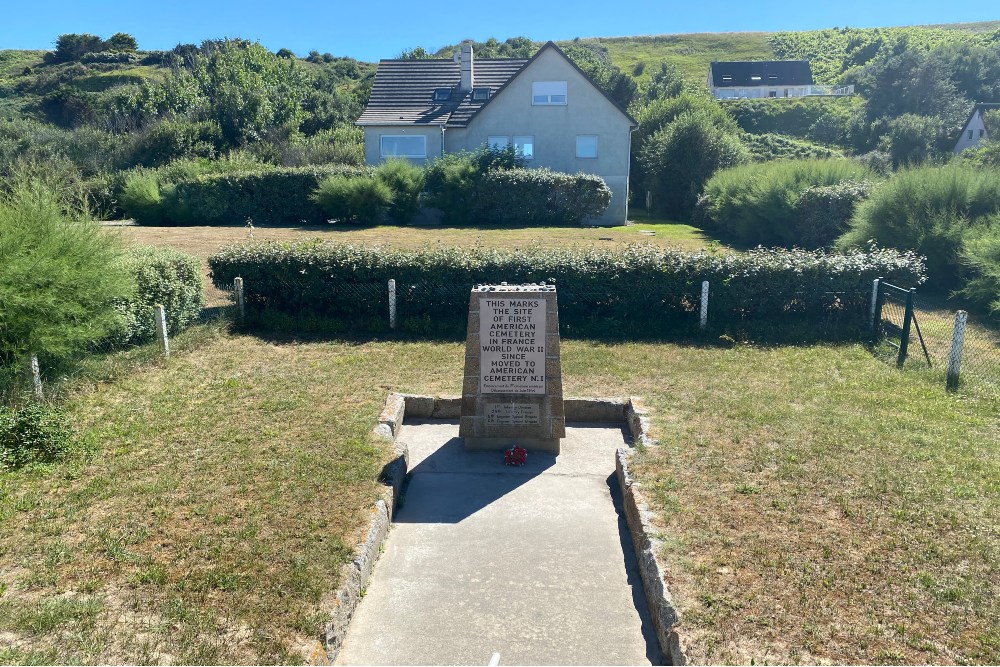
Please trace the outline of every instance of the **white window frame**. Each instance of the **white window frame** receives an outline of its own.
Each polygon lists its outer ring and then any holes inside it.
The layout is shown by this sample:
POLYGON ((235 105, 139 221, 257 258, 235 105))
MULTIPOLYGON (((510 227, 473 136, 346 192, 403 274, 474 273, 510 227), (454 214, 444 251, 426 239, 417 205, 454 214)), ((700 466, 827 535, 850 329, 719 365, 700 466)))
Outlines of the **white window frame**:
POLYGON ((564 106, 568 104, 568 86, 567 81, 536 81, 532 83, 532 106, 564 106))
POLYGON ((576 140, 575 144, 576 148, 576 157, 582 159, 595 159, 599 157, 598 135, 576 135, 576 140), (593 139, 593 146, 594 148, 593 155, 581 155, 581 150, 580 139, 593 139))
POLYGON ((489 135, 487 138, 487 147, 491 149, 503 149, 509 147, 511 144, 511 138, 507 135, 489 135))
POLYGON ((533 135, 515 135, 513 138, 513 144, 515 148, 524 159, 529 160, 534 160, 534 155, 535 143, 533 135), (523 152, 523 147, 526 143, 531 146, 531 151, 530 155, 523 152))
POLYGON ((423 135, 400 135, 384 134, 379 136, 380 150, 380 158, 396 157, 409 158, 427 158, 427 137, 423 135), (398 139, 400 138, 411 139, 420 139, 423 147, 421 153, 405 153, 385 153, 385 139, 398 139))

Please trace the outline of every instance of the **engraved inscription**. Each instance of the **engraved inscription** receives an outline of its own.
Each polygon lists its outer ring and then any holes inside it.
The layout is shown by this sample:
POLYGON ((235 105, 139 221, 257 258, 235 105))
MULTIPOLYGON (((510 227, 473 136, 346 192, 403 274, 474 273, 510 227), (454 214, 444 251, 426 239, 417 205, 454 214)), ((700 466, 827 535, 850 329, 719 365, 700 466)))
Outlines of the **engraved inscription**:
POLYGON ((546 304, 545 299, 491 296, 480 300, 480 391, 484 394, 545 394, 545 358, 546 304))
POLYGON ((541 421, 539 404, 510 403, 486 403, 484 413, 486 426, 538 426, 541 421))

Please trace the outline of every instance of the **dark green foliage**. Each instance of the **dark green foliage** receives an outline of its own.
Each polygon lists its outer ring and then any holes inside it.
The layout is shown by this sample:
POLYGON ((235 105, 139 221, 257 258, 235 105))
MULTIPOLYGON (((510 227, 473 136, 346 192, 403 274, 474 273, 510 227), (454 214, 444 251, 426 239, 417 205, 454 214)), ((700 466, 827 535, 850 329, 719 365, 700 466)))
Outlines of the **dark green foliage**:
POLYGON ((320 182, 317 189, 311 195, 312 201, 334 221, 364 224, 372 224, 377 222, 393 202, 393 191, 387 184, 373 176, 350 177, 343 175, 333 175, 320 182))
POLYGON ((388 187, 391 193, 391 204, 388 211, 390 218, 399 224, 407 224, 416 216, 420 208, 419 198, 424 186, 424 173, 422 169, 404 159, 391 159, 375 169, 375 178, 388 187))
MULTIPOLYGON (((684 80, 677 67, 674 64, 663 62, 659 71, 654 74, 643 94, 643 98, 647 103, 658 99, 674 98, 681 95, 684 87, 684 80)), ((639 63, 632 76, 640 76, 645 68, 645 63, 639 63)))
POLYGON ((365 168, 339 165, 322 167, 256 167, 228 173, 210 173, 186 177, 162 179, 158 172, 137 171, 126 179, 121 203, 126 213, 140 224, 203 225, 221 225, 244 224, 249 219, 258 224, 318 224, 328 219, 310 197, 323 179, 333 175, 362 176, 371 172, 365 168))
POLYGON ((958 293, 981 307, 984 312, 989 312, 996 318, 1000 318, 1000 215, 995 215, 984 220, 976 227, 966 232, 960 254, 960 258, 967 280, 958 293))
POLYGON ((112 303, 131 294, 130 278, 121 263, 122 249, 118 238, 90 220, 75 220, 66 213, 66 203, 49 187, 39 182, 17 179, 0 196, 0 348, 0 366, 24 362, 32 353, 49 360, 69 358, 105 336, 116 323, 112 303))
POLYGON ((128 162, 133 165, 147 167, 161 166, 177 159, 188 158, 212 158, 217 156, 223 143, 221 127, 213 120, 195 121, 182 117, 169 117, 150 126, 143 131, 135 134, 128 162))
POLYGON ((30 463, 51 461, 68 451, 71 447, 73 432, 66 417, 55 407, 37 403, 30 403, 19 408, 11 408, 0 406, 0 470, 19 468, 30 463))
POLYGON ((166 317, 169 336, 175 335, 198 320, 204 305, 204 291, 201 262, 197 257, 163 247, 139 246, 128 249, 124 261, 126 269, 135 286, 134 294, 130 298, 116 302, 114 307, 121 319, 104 342, 109 345, 118 347, 150 341, 155 337, 154 305, 163 305, 166 317))
POLYGON ((830 148, 807 141, 778 134, 768 133, 764 134, 744 134, 742 138, 749 151, 752 159, 757 162, 765 162, 783 159, 807 159, 841 157, 841 153, 830 148))
POLYGON ((794 216, 791 221, 791 235, 797 239, 797 245, 806 248, 817 248, 830 246, 849 229, 849 224, 857 205, 868 197, 873 187, 872 181, 857 181, 849 180, 833 185, 808 187, 801 192, 795 205, 794 216))
POLYGON ((479 182, 487 172, 500 169, 524 168, 526 161, 516 153, 513 147, 493 148, 484 145, 474 153, 465 151, 448 153, 436 159, 426 167, 424 177, 425 205, 443 210, 447 223, 458 225, 468 224, 478 213, 476 206, 476 193, 479 182))
POLYGON ((600 176, 582 173, 573 175, 556 172, 546 169, 504 169, 490 171, 478 182, 475 193, 476 209, 475 222, 503 226, 547 226, 579 224, 583 219, 601 216, 611 201, 611 191, 600 176))
POLYGON ((838 243, 841 247, 862 246, 872 239, 882 245, 915 251, 927 257, 929 277, 937 286, 951 288, 960 286, 960 251, 968 230, 982 225, 1000 211, 1000 172, 993 169, 981 170, 960 164, 941 167, 923 167, 903 170, 874 190, 869 198, 859 206, 851 223, 851 229, 838 243))
MULTIPOLYGON (((526 59, 532 57, 538 49, 540 45, 525 37, 519 37, 509 38, 501 42, 492 37, 483 42, 472 42, 475 58, 519 58, 526 59)), ((460 49, 460 45, 454 45, 439 49, 432 57, 451 57, 460 49)), ((410 53, 410 57, 423 57, 427 52, 420 47, 404 52, 404 54, 410 53), (412 56, 415 52, 418 56, 412 56)))
POLYGON ((988 168, 1000 168, 1000 138, 995 140, 991 139, 981 143, 976 149, 971 149, 963 151, 960 158, 961 162, 970 166, 988 168))
POLYGON ((84 54, 104 51, 104 40, 97 36, 85 33, 83 34, 64 34, 57 37, 55 50, 45 55, 45 62, 51 64, 74 61, 80 59, 84 54))
POLYGON ((946 150, 944 144, 948 143, 948 135, 939 118, 909 114, 904 114, 889 121, 887 125, 888 132, 882 138, 882 148, 890 154, 894 167, 915 165, 941 158, 946 150))
POLYGON ((706 221, 725 234, 745 244, 779 245, 789 247, 804 244, 796 221, 799 215, 796 206, 803 191, 810 187, 835 185, 844 182, 871 179, 872 175, 861 165, 846 159, 781 161, 740 166, 718 172, 705 185, 703 203, 706 221))
POLYGON ((689 220, 699 195, 708 180, 717 170, 748 162, 749 153, 736 134, 719 126, 711 112, 686 112, 652 136, 641 147, 638 160, 642 167, 644 188, 652 192, 653 207, 656 211, 672 219, 689 220))
POLYGON ((790 321, 813 322, 837 315, 863 329, 872 278, 882 276, 904 286, 921 282, 922 264, 915 255, 886 250, 835 255, 779 250, 732 254, 691 253, 648 245, 632 245, 613 250, 528 248, 515 250, 444 248, 402 251, 315 242, 290 243, 248 242, 225 247, 208 259, 216 286, 228 286, 237 275, 243 277, 248 307, 256 314, 283 313, 296 317, 343 318, 354 322, 385 321, 387 280, 396 279, 403 322, 430 319, 464 334, 470 287, 477 283, 555 282, 559 290, 561 330, 574 333, 608 331, 608 322, 615 322, 614 330, 647 335, 678 327, 692 329, 697 321, 697 300, 702 279, 713 285, 711 319, 718 328, 736 327, 747 321, 770 322, 774 331, 790 321))
POLYGON ((623 108, 627 108, 631 104, 637 93, 638 87, 634 79, 614 65, 608 56, 607 47, 595 42, 578 42, 564 46, 563 50, 567 57, 575 63, 582 70, 612 99, 623 108))
POLYGON ((851 116, 862 102, 856 97, 830 98, 809 97, 805 98, 740 100, 726 101, 721 107, 733 117, 741 128, 753 134, 773 133, 828 143, 840 143, 846 139, 847 129, 851 116))

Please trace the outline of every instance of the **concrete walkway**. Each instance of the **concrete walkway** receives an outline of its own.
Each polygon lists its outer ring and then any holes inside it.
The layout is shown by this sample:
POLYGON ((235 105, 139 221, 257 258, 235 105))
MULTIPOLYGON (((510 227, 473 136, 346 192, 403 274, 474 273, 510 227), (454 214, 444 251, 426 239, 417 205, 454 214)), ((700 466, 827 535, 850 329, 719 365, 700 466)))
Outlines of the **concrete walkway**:
POLYGON ((457 421, 406 422, 399 437, 409 445, 412 476, 369 587, 357 611, 336 664, 371 665, 488 664, 495 651, 502 665, 587 664, 650 664, 660 660, 620 503, 614 472, 614 451, 624 443, 622 430, 605 425, 569 425, 560 456, 530 451, 527 466, 515 468, 504 466, 501 452, 465 452, 457 435, 457 421))

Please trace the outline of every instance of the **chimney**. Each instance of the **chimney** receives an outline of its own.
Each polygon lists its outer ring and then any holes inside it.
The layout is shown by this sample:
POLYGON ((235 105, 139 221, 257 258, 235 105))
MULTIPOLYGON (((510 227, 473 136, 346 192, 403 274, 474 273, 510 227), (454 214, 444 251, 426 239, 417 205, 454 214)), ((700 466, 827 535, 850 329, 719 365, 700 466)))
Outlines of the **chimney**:
POLYGON ((461 48, 460 63, 461 79, 460 92, 468 92, 472 90, 474 85, 474 75, 473 52, 472 43, 462 43, 461 48))

